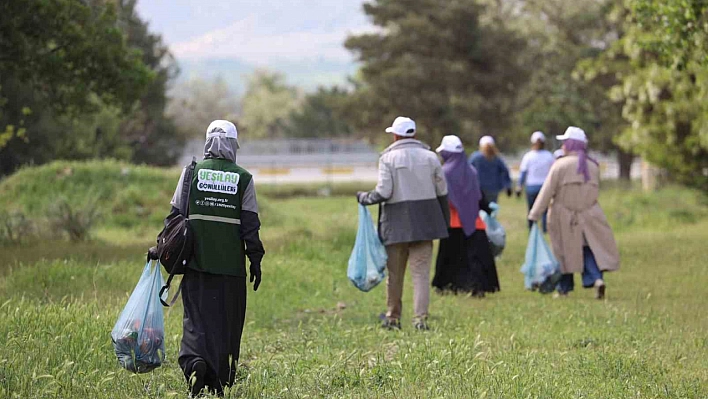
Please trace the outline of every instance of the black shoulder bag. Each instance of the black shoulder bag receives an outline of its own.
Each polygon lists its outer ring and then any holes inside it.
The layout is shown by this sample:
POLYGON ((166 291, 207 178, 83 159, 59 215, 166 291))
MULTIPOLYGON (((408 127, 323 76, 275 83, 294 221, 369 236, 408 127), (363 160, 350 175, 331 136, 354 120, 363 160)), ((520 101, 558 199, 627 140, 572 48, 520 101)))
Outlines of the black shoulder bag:
POLYGON ((164 306, 168 307, 174 304, 181 290, 181 283, 177 292, 169 304, 162 300, 163 293, 168 290, 174 276, 184 274, 193 255, 194 245, 194 239, 192 229, 189 223, 189 199, 194 172, 196 165, 196 161, 193 157, 191 164, 186 167, 182 182, 181 199, 179 206, 179 212, 170 214, 165 220, 165 226, 162 231, 158 234, 157 241, 157 251, 160 262, 169 275, 165 285, 161 289, 159 294, 160 300, 164 306))

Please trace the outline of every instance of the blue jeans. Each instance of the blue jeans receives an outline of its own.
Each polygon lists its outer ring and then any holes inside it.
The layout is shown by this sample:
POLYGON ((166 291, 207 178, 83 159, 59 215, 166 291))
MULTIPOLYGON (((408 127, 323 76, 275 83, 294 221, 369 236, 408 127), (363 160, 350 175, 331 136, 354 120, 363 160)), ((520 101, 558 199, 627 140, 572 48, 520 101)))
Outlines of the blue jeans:
MULTIPOLYGON (((584 269, 582 275, 582 279, 583 287, 590 288, 594 286, 594 282, 603 278, 603 272, 599 269, 594 256, 591 250, 588 246, 583 247, 584 265, 584 269)), ((567 293, 574 290, 574 284, 573 273, 568 274, 564 274, 561 278, 557 286, 557 291, 560 293, 567 293)))
MULTIPOLYGON (((531 210, 540 192, 542 186, 539 185, 526 186, 526 191, 527 203, 529 211, 531 210)), ((542 229, 545 234, 547 231, 547 211, 543 213, 542 222, 542 229)), ((529 230, 533 226, 533 222, 528 220, 529 230)))

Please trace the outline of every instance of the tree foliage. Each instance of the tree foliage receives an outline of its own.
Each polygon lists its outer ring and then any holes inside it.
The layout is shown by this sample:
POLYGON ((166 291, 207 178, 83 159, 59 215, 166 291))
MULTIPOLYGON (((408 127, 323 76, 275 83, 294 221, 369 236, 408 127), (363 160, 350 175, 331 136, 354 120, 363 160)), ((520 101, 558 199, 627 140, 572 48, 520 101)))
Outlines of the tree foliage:
POLYGON ((95 104, 86 93, 93 93, 99 96, 102 102, 128 107, 142 95, 146 86, 154 76, 140 60, 140 51, 129 47, 118 24, 116 9, 112 4, 96 4, 92 6, 77 0, 5 0, 0 5, 0 69, 3 79, 11 76, 47 99, 50 106, 59 112, 73 111, 78 112, 93 108, 95 104))
POLYGON ((524 3, 522 16, 519 23, 519 28, 529 40, 529 48, 524 56, 532 70, 528 84, 520 94, 523 109, 520 113, 520 125, 526 138, 533 130, 541 130, 552 135, 560 134, 569 126, 580 126, 588 132, 593 149, 606 151, 616 148, 613 140, 620 132, 624 123, 621 117, 621 105, 611 101, 606 92, 615 82, 609 75, 586 80, 579 74, 583 61, 593 59, 622 34, 616 26, 606 21, 605 16, 609 11, 609 2, 605 0, 594 0, 582 2, 568 2, 560 0, 532 0, 524 3))
POLYGON ((693 29, 688 26, 680 27, 686 20, 678 16, 676 7, 683 10, 680 14, 704 28, 706 23, 706 4, 689 1, 669 1, 664 4, 647 0, 623 0, 610 16, 622 23, 626 34, 606 51, 594 65, 596 74, 613 74, 619 78, 617 84, 609 92, 611 97, 623 105, 623 116, 629 124, 618 141, 623 147, 640 155, 648 161, 667 170, 672 177, 678 181, 708 191, 708 71, 705 58, 706 46, 696 46, 708 39, 708 32, 702 28, 693 29), (654 10, 655 14, 647 11, 654 10))
POLYGON ((167 109, 168 114, 188 138, 202 138, 209 124, 215 119, 225 119, 235 123, 240 127, 237 122, 240 116, 241 105, 240 100, 230 88, 224 78, 217 78, 211 81, 198 78, 193 78, 176 86, 172 93, 172 98, 167 109))
POLYGON ((260 70, 249 76, 245 95, 242 100, 243 115, 241 119, 242 126, 248 133, 248 138, 267 138, 284 137, 288 116, 297 108, 299 101, 299 93, 297 89, 287 84, 283 74, 260 70))
POLYGON ((119 24, 125 35, 128 46, 139 51, 142 63, 150 70, 154 77, 145 88, 143 94, 127 115, 121 127, 122 136, 129 143, 133 151, 132 160, 137 163, 145 163, 166 166, 171 166, 181 154, 185 140, 184 132, 177 127, 166 115, 168 99, 166 94, 170 84, 179 72, 176 62, 159 34, 150 32, 147 22, 143 21, 137 13, 136 8, 137 0, 118 0, 119 10, 119 24))
POLYGON ((525 42, 500 19, 483 22, 484 6, 473 0, 377 0, 364 4, 364 11, 378 28, 377 32, 351 36, 344 45, 356 54, 362 65, 359 86, 354 96, 356 107, 360 109, 359 124, 372 131, 380 131, 398 115, 407 115, 417 120, 421 137, 437 142, 443 135, 455 133, 470 142, 484 134, 496 135, 502 143, 513 123, 511 116, 515 109, 515 94, 523 84, 529 68, 520 64, 519 54, 524 51, 525 42))
POLYGON ((111 157, 155 164, 171 164, 181 148, 180 138, 171 122, 164 117, 167 85, 176 72, 168 51, 158 35, 152 34, 136 13, 134 0, 109 1, 105 0, 31 0, 25 1, 10 0, 0 3, 0 128, 0 171, 0 175, 11 172, 22 164, 47 162, 54 159, 83 159, 95 157, 111 157))
POLYGON ((285 134, 289 137, 337 137, 350 136, 354 131, 343 115, 348 100, 349 92, 336 86, 331 88, 320 88, 315 92, 307 95, 298 108, 290 112, 285 127, 285 134))
POLYGON ((677 69, 681 69, 691 63, 696 63, 700 65, 708 65, 708 3, 704 0, 633 0, 626 5, 631 12, 633 21, 640 30, 648 34, 636 36, 636 44, 644 50, 656 54, 660 64, 677 69))

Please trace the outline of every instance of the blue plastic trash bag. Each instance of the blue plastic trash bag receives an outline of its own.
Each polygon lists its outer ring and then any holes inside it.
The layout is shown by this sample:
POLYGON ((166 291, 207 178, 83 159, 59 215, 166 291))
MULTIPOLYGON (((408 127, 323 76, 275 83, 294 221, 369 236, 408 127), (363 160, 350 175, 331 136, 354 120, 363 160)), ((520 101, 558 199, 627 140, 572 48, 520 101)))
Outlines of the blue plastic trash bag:
POLYGON ((365 206, 359 204, 359 221, 355 244, 349 259, 348 265, 347 276, 357 288, 364 292, 368 292, 382 281, 385 277, 385 270, 387 259, 387 254, 384 245, 382 244, 373 224, 370 213, 365 206))
POLYGON ((164 321, 163 310, 159 295, 160 290, 164 283, 158 262, 154 261, 145 265, 140 279, 112 330, 111 335, 116 355, 121 366, 127 370, 136 373, 146 373, 160 366, 165 359, 164 332, 164 321))
POLYGON ((553 291, 561 276, 559 263, 553 254, 539 229, 538 223, 534 223, 531 230, 526 252, 525 262, 520 271, 525 275, 525 288, 531 290, 537 290, 543 293, 548 293, 553 291))
POLYGON ((492 210, 491 215, 480 209, 480 216, 485 224, 486 226, 486 233, 492 249, 493 256, 497 257, 501 255, 505 247, 506 241, 506 231, 497 219, 499 208, 498 204, 493 202, 488 205, 492 210))

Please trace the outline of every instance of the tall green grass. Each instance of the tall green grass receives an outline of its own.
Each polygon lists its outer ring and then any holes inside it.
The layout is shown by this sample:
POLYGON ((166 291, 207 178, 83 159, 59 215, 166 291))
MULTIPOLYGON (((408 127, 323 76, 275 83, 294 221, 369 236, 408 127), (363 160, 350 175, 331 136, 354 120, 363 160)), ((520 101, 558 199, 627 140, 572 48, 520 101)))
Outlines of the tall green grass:
MULTIPOLYGON (((452 295, 431 297, 431 332, 419 333, 410 326, 412 291, 409 278, 405 284, 403 332, 390 332, 379 329, 377 315, 385 309, 385 291, 383 285, 366 294, 358 291, 346 280, 346 265, 355 235, 357 212, 352 187, 342 188, 342 196, 323 198, 302 196, 318 192, 316 187, 290 194, 282 186, 276 194, 263 189, 262 235, 266 248, 263 283, 257 293, 249 291, 247 320, 237 381, 226 397, 307 398, 708 398, 708 320, 704 316, 708 279, 708 209, 699 193, 675 187, 652 195, 617 187, 606 188, 601 199, 620 244, 622 270, 607 276, 608 300, 596 302, 589 291, 577 290, 566 301, 523 291, 523 277, 518 271, 523 259, 527 234, 523 201, 502 198, 501 220, 508 232, 508 247, 497 265, 503 291, 482 300, 452 295)), ((128 226, 107 218, 97 230, 93 242, 73 244, 63 241, 34 242, 28 245, 0 247, 0 340, 0 397, 17 398, 158 398, 185 397, 186 386, 176 361, 181 333, 181 305, 166 312, 167 363, 149 375, 131 375, 116 364, 109 333, 142 270, 145 250, 154 239, 178 173, 145 169, 146 175, 133 181, 165 180, 162 198, 154 200, 155 221, 128 216, 128 226)), ((0 196, 2 206, 26 206, 23 199, 12 202, 0 196)), ((114 171, 104 175, 104 186, 122 167, 107 166, 114 171)), ((0 193, 6 194, 12 177, 0 184, 0 193)), ((113 190, 113 195, 136 186, 128 183, 113 190)), ((37 210, 50 200, 33 198, 37 210)), ((107 197, 105 207, 113 209, 113 200, 107 197)), ((81 181, 97 182, 87 174, 81 181)), ((65 184, 75 190, 79 182, 65 184)), ((50 195, 50 189, 36 195, 50 195)))

